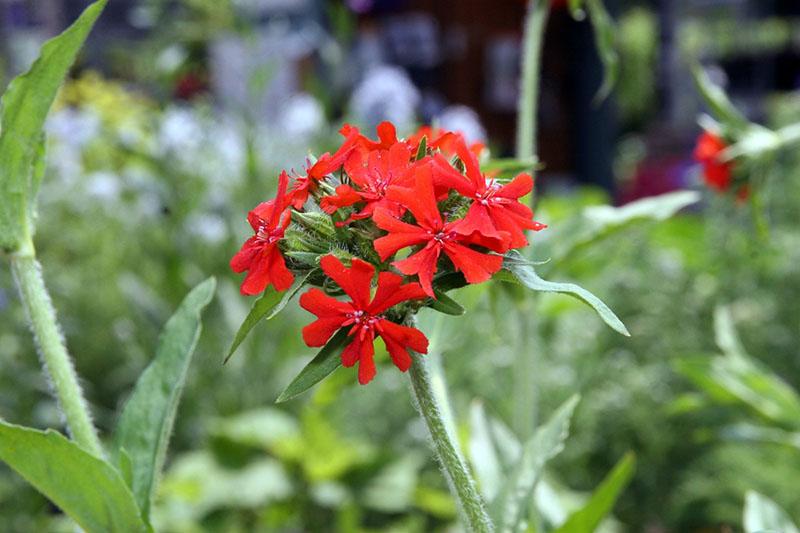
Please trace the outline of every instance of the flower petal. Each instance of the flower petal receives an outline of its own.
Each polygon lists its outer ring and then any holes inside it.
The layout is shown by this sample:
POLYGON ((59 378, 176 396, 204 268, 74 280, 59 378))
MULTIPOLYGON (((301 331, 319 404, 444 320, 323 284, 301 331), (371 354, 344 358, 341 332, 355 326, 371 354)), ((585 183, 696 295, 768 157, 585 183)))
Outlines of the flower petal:
POLYGON ((372 279, 374 275, 374 267, 371 265, 357 258, 353 258, 350 268, 346 268, 339 259, 332 255, 326 255, 321 260, 321 266, 324 272, 338 284, 347 295, 351 297, 357 308, 362 309, 366 309, 369 304, 372 279))

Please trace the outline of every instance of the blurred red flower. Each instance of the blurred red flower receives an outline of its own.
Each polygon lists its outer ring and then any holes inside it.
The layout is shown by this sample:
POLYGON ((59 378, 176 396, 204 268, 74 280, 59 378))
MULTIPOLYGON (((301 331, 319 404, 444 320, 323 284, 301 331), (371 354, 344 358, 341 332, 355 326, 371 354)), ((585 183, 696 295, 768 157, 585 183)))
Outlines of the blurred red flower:
POLYGON ((725 191, 729 189, 731 185, 732 175, 732 164, 729 162, 723 162, 719 160, 719 155, 728 147, 723 139, 709 131, 704 131, 699 137, 694 152, 694 158, 702 165, 704 180, 708 186, 719 191, 725 191))

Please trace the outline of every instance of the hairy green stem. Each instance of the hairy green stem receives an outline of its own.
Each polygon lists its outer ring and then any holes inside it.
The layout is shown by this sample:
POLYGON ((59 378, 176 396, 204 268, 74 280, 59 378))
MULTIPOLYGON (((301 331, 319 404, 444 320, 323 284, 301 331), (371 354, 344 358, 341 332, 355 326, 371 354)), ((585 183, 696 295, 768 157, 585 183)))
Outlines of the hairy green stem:
POLYGON ((40 266, 33 253, 29 253, 11 255, 12 269, 18 290, 29 320, 42 361, 64 414, 70 432, 76 442, 90 452, 99 457, 103 457, 103 450, 89 414, 88 406, 83 396, 78 378, 67 351, 64 340, 58 325, 55 311, 44 283, 40 266))
POLYGON ((413 393, 420 413, 430 432, 435 453, 444 471, 451 489, 459 504, 469 530, 478 533, 493 532, 493 525, 486 512, 485 507, 463 457, 453 436, 448 431, 443 412, 443 408, 437 399, 428 365, 427 357, 416 357, 409 371, 413 393))
POLYGON ((549 0, 530 0, 524 30, 523 45, 516 139, 516 157, 520 159, 531 158, 537 154, 536 140, 537 136, 537 120, 541 67, 541 59, 546 22, 549 14, 550 4, 549 0))

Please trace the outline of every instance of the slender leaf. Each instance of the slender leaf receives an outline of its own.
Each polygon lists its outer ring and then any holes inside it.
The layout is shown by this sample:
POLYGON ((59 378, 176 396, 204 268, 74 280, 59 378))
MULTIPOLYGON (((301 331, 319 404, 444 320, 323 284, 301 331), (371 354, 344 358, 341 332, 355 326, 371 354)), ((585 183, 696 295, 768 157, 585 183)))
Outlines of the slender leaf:
POLYGON ((431 308, 442 313, 454 316, 461 316, 466 312, 463 306, 448 296, 447 294, 440 290, 433 289, 437 299, 431 299, 428 305, 431 308))
POLYGON ((589 16, 594 29, 595 43, 599 56, 604 68, 603 82, 594 99, 595 103, 601 102, 609 96, 619 75, 619 58, 616 47, 616 31, 612 20, 601 0, 585 0, 589 16))
POLYGON ((635 471, 635 455, 629 452, 622 458, 593 493, 586 504, 581 508, 570 515, 566 522, 557 529, 554 533, 593 533, 605 517, 610 514, 618 498, 630 481, 635 471))
POLYGON ((10 424, 0 421, 0 460, 5 462, 89 533, 124 532, 145 532, 147 528, 141 518, 132 494, 117 471, 108 463, 88 452, 59 433, 52 430, 42 431, 10 424))
POLYGON ((338 368, 341 364, 341 358, 339 349, 343 347, 348 339, 348 334, 346 329, 340 329, 294 379, 285 390, 281 393, 276 402, 281 403, 289 400, 301 394, 311 388, 338 368))
POLYGON ((416 160, 420 160, 427 156, 427 136, 423 136, 419 143, 418 150, 416 156, 416 160))
POLYGON ((536 484, 540 478, 547 462, 562 451, 568 434, 570 421, 579 399, 579 395, 572 395, 553 415, 544 425, 540 427, 525 445, 519 462, 513 470, 501 493, 491 505, 492 514, 501 532, 515 532, 524 518, 524 511, 527 505, 531 501, 536 484))
POLYGON ((800 530, 783 509, 770 499, 760 493, 753 491, 748 491, 745 498, 745 505, 743 519, 743 524, 745 533, 769 532, 784 533, 800 533, 800 530))
POLYGON ((33 234, 32 222, 29 218, 41 173, 32 169, 40 155, 41 139, 45 120, 56 94, 93 26, 106 4, 107 0, 100 0, 87 8, 76 22, 60 35, 44 44, 39 57, 28 72, 11 81, 0 103, 0 249, 14 250, 33 234))
POLYGON ((546 281, 538 276, 532 264, 526 261, 517 252, 513 251, 506 254, 504 258, 503 268, 512 274, 519 283, 534 291, 562 293, 576 297, 592 307, 609 327, 626 336, 630 336, 626 327, 607 305, 589 291, 575 284, 569 283, 558 283, 546 281))
POLYGON ((132 487, 134 495, 144 517, 148 518, 153 495, 164 460, 178 405, 193 352, 201 331, 200 313, 213 298, 216 282, 210 277, 191 291, 167 323, 161 335, 155 357, 152 362, 139 378, 132 395, 125 406, 115 434, 114 442, 118 464, 123 464, 120 460, 120 450, 124 449, 132 466, 132 487))
POLYGON ((699 65, 695 65, 692 70, 695 83, 699 91, 709 108, 712 114, 726 126, 740 132, 746 129, 748 125, 748 121, 736 108, 729 99, 722 88, 712 82, 705 70, 699 65))
POLYGON ((559 246, 554 250, 551 269, 568 261, 581 251, 600 242, 605 239, 638 223, 645 221, 662 221, 672 217, 682 209, 699 201, 701 197, 700 193, 695 191, 679 191, 641 199, 619 207, 605 205, 591 206, 582 209, 580 227, 568 229, 569 235, 560 234, 558 238, 559 246))
POLYGON ((492 501, 498 493, 502 485, 503 479, 503 471, 502 464, 498 456, 497 450, 492 438, 491 428, 482 403, 474 401, 470 409, 470 422, 469 457, 478 480, 481 492, 487 501, 492 501))
POLYGON ((736 357, 746 356, 746 352, 740 340, 734 324, 729 307, 723 306, 717 306, 714 311, 714 325, 715 341, 717 345, 723 353, 729 356, 736 357))
POLYGON ((288 290, 282 293, 277 291, 271 286, 268 287, 261 297, 256 300, 247 316, 237 332, 224 361, 226 364, 250 332, 262 319, 269 320, 273 318, 284 309, 294 296, 302 289, 311 273, 310 273, 288 290))

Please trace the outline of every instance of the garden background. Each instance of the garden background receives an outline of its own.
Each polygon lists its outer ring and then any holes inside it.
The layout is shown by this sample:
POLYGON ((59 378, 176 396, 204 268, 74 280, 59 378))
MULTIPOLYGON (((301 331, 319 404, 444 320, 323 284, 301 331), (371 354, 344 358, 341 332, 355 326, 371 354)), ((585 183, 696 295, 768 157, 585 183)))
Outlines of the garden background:
MULTIPOLYGON (((429 447, 428 431, 416 415, 405 377, 384 364, 372 384, 359 387, 351 369, 342 369, 293 402, 274 404, 279 394, 313 354, 298 334, 311 315, 294 305, 256 327, 225 366, 223 360, 253 301, 239 294, 240 277, 229 270, 229 260, 249 234, 245 212, 274 194, 280 169, 303 169, 310 155, 336 149, 342 123, 358 124, 370 137, 380 121, 391 120, 404 135, 427 123, 462 132, 470 142, 484 142, 494 157, 513 157, 526 1, 512 1, 111 0, 47 118, 48 164, 40 195, 36 244, 48 286, 98 428, 108 433, 152 353, 162 326, 192 287, 213 274, 218 283, 186 381, 164 473, 152 512, 156 531, 456 531, 457 510, 429 447)), ((746 0, 608 1, 618 73, 607 98, 596 97, 609 68, 595 42, 596 26, 554 1, 543 48, 537 136, 536 218, 550 227, 532 236, 530 255, 546 278, 578 282, 602 298, 628 327, 630 338, 608 329, 587 306, 560 295, 525 296, 484 283, 452 293, 467 311, 461 318, 423 312, 421 321, 447 378, 458 437, 484 491, 492 489, 523 443, 575 392, 581 395, 562 452, 550 462, 531 499, 531 531, 561 526, 629 451, 636 457, 635 473, 617 499, 602 531, 752 531, 758 505, 774 510, 766 497, 800 523, 800 353, 800 154, 792 140, 768 150, 751 140, 741 157, 758 202, 707 188, 692 154, 704 112, 724 123, 704 82, 723 89, 746 119, 778 133, 800 121, 800 10, 795 2, 746 0)), ((64 421, 43 374, 9 268, 0 268, 0 419, 39 428, 64 428, 64 421)), ((0 7, 0 87, 31 65, 44 41, 65 29, 89 3, 75 0, 6 0, 0 7)), ((6 466, 0 466, 0 531, 74 531, 72 523, 6 466)))

